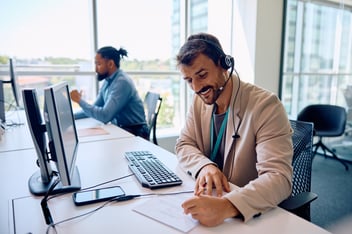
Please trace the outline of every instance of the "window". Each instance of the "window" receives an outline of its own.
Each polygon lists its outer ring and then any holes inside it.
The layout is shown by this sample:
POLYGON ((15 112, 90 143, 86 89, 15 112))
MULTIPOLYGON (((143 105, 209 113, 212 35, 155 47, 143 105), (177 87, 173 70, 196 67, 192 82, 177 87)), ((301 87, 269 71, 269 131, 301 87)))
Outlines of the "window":
POLYGON ((306 106, 314 103, 335 104, 347 107, 344 92, 352 83, 352 6, 335 3, 339 1, 307 1, 287 0, 285 29, 283 67, 282 76, 281 98, 289 115, 294 119, 298 112, 306 106))
MULTIPOLYGON (((19 84, 19 88, 32 87, 39 87, 38 91, 45 86, 65 80, 70 84, 71 88, 76 87, 76 77, 84 76, 88 80, 94 80, 92 57, 93 53, 91 30, 91 13, 89 1, 83 0, 60 0, 48 1, 44 0, 20 1, 4 0, 1 5, 0 14, 3 20, 0 21, 0 27, 3 35, 0 39, 0 63, 1 67, 0 79, 9 80, 8 69, 8 57, 13 58, 14 62, 17 80, 19 84)), ((10 87, 6 86, 5 95, 6 93, 5 102, 10 105, 14 102, 10 87)), ((92 99, 95 94, 95 89, 90 84, 90 90, 89 97, 92 99)))
MULTIPOLYGON (((152 2, 143 0, 73 0, 35 0, 31 1, 19 0, 3 0, 0 14, 4 20, 0 21, 0 28, 6 37, 0 37, 0 79, 8 80, 8 58, 14 58, 16 70, 20 88, 35 87, 40 91, 44 87, 64 80, 68 82, 71 89, 76 88, 84 91, 84 98, 92 103, 95 99, 98 84, 95 78, 94 58, 96 49, 108 45, 125 48, 128 52, 128 57, 121 61, 121 68, 131 76, 135 83, 142 99, 148 90, 159 92, 164 97, 158 120, 158 131, 164 129, 166 133, 178 134, 183 124, 188 106, 193 95, 187 88, 176 67, 175 57, 180 47, 189 34, 203 31, 215 34, 223 44, 224 50, 229 51, 231 20, 231 8, 228 3, 219 5, 216 0, 153 0, 152 2)), ((13 103, 13 99, 10 87, 6 87, 6 102, 13 103)), ((37 93, 42 101, 41 93, 37 93)))
POLYGON ((179 2, 175 1, 156 0, 152 2, 137 0, 106 0, 104 1, 97 1, 97 36, 98 48, 105 46, 113 46, 117 49, 121 47, 128 51, 128 57, 121 61, 121 69, 130 74, 136 85, 140 95, 143 99, 147 91, 153 91, 161 94, 163 100, 158 121, 158 128, 180 128, 180 88, 181 80, 175 65, 176 48, 171 47, 174 43, 177 46, 181 38, 172 38, 174 31, 180 32, 180 19, 173 19, 173 6, 179 2))
MULTIPOLYGON (((159 127, 169 128, 180 123, 179 92, 180 78, 173 59, 176 51, 172 48, 172 33, 171 29, 180 31, 180 18, 172 23, 173 4, 176 5, 180 1, 171 1, 157 0, 151 4, 146 1, 137 0, 129 1, 93 1, 80 0, 76 1, 62 0, 44 1, 46 0, 20 1, 7 0, 2 5, 0 13, 6 21, 0 21, 1 28, 8 36, 0 38, 0 60, 1 68, 0 73, 1 79, 8 80, 8 58, 14 58, 16 73, 20 89, 27 87, 39 87, 38 92, 45 86, 64 80, 68 81, 71 89, 76 88, 84 91, 85 98, 92 103, 95 99, 97 88, 94 69, 95 44, 99 47, 106 45, 126 48, 129 53, 127 59, 121 62, 121 68, 130 73, 136 84, 142 98, 149 89, 160 93, 163 97, 163 103, 158 122, 159 127), (93 12, 97 12, 97 19, 94 23, 93 12), (97 24, 97 34, 94 34, 94 24, 97 24)), ((6 101, 10 104, 14 102, 10 87, 6 87, 6 101)), ((177 42, 175 46, 179 47, 180 38, 175 38, 177 42)))

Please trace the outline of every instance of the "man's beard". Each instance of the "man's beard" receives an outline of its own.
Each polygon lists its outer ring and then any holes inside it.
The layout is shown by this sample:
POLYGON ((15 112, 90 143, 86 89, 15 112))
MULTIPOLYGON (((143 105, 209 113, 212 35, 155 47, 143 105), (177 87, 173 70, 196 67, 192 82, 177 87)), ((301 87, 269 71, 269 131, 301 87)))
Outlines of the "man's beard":
POLYGON ((214 87, 210 86, 205 86, 207 87, 204 87, 199 91, 195 93, 202 99, 205 104, 210 105, 214 104, 220 95, 221 94, 221 90, 215 90, 214 87), (213 90, 213 93, 212 98, 209 99, 204 97, 202 94, 202 92, 207 91, 205 90, 209 90, 209 89, 213 90))
POLYGON ((97 80, 100 81, 101 81, 108 77, 108 73, 101 74, 97 73, 97 80))

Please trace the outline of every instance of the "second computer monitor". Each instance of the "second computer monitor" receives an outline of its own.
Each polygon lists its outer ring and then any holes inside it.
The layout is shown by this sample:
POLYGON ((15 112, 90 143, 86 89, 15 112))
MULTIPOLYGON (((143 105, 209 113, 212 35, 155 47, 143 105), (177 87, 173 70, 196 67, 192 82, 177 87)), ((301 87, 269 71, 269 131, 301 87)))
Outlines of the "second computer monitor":
POLYGON ((67 82, 63 82, 52 86, 47 87, 44 91, 44 122, 42 120, 35 90, 31 89, 23 90, 23 98, 28 125, 31 132, 32 138, 36 149, 40 170, 34 173, 29 180, 29 186, 30 192, 36 195, 43 195, 52 189, 51 194, 75 191, 80 189, 80 177, 75 163, 78 146, 78 137, 72 110, 71 101, 69 97, 69 90, 67 82), (53 185, 56 181, 60 182, 54 188, 53 185), (57 170, 57 176, 55 173, 57 170))

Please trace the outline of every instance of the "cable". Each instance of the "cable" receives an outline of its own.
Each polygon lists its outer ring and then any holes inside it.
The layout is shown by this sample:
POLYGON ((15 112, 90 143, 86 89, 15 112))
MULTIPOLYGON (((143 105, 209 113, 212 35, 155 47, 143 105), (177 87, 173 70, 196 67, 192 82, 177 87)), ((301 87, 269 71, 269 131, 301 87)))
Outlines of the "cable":
MULTIPOLYGON (((67 193, 62 193, 54 195, 50 197, 49 196, 55 187, 60 181, 59 177, 58 177, 53 184, 52 184, 47 192, 43 198, 41 202, 41 206, 42 210, 46 223, 47 224, 49 225, 49 230, 52 226, 55 230, 55 225, 56 225, 62 222, 64 221, 62 221, 55 223, 54 222, 49 209, 47 202, 52 199, 63 195, 67 193)), ((90 189, 109 183, 122 179, 126 178, 135 174, 129 174, 125 176, 124 176, 108 181, 88 187, 80 190, 82 191, 90 189)), ((74 217, 71 219, 77 218, 94 212, 94 209, 93 211, 86 213, 88 214, 83 214, 77 217, 74 217)), ((99 208, 99 206, 96 210, 96 211, 104 207, 107 204, 103 204, 103 206, 99 208)), ((108 203, 112 201, 117 198, 113 198, 106 203, 108 203)), ((134 198, 134 197, 127 199, 129 200, 134 198)), ((67 221, 72 220, 70 219, 69 219, 65 221, 67 221)), ((47 232, 49 231, 48 229, 47 232)))
MULTIPOLYGON (((240 85, 240 80, 239 75, 235 69, 235 73, 238 80, 238 85, 234 99, 234 101, 232 105, 232 108, 234 112, 234 107, 236 102, 238 93, 239 93, 240 85)), ((234 136, 237 135, 238 135, 238 131, 240 124, 239 122, 238 125, 236 129, 233 130, 235 130, 235 132, 234 136)), ((234 127, 235 128, 235 120, 234 122, 235 117, 233 115, 232 122, 233 120, 233 125, 234 127)), ((235 138, 237 137, 235 137, 233 137, 235 138)))
POLYGON ((88 187, 81 189, 81 191, 88 190, 102 185, 113 182, 119 180, 124 179, 128 177, 135 175, 133 174, 134 173, 130 174, 117 178, 113 179, 109 181, 103 182, 99 184, 98 184, 88 187))
MULTIPOLYGON (((94 212, 102 208, 106 205, 110 202, 117 198, 110 199, 107 203, 107 204, 103 204, 103 206, 85 214, 65 220, 55 223, 54 222, 49 209, 47 202, 52 199, 63 195, 68 193, 62 193, 54 195, 50 197, 49 196, 52 191, 55 187, 60 181, 59 176, 51 186, 43 198, 41 202, 41 206, 44 217, 46 222, 49 226, 47 230, 47 234, 51 226, 52 227, 53 227, 55 231, 55 225, 59 224, 59 223, 68 221, 94 212)), ((135 174, 128 174, 128 175, 121 177, 92 186, 81 189, 81 191, 87 190, 90 189, 109 183, 122 179, 123 179, 131 176, 135 174)), ((128 200, 133 199, 133 198, 138 196, 134 195, 134 197, 131 196, 125 199, 128 200)), ((54 174, 58 174, 56 173, 54 172, 54 174)))
MULTIPOLYGON (((236 152, 236 142, 239 137, 238 132, 241 122, 241 120, 240 119, 236 128, 235 124, 234 107, 236 102, 238 93, 239 93, 240 85, 240 78, 238 73, 236 69, 234 69, 236 76, 238 80, 238 85, 234 99, 234 102, 232 103, 233 115, 232 120, 235 134, 232 136, 234 140, 234 147, 233 149, 235 154, 236 152)), ((234 162, 234 158, 231 162, 230 173, 228 177, 229 182, 232 176, 232 170, 234 162)))
POLYGON ((187 190, 189 191, 184 191, 165 193, 156 193, 142 194, 130 195, 126 195, 122 197, 115 197, 107 201, 101 205, 94 209, 90 211, 83 213, 79 215, 75 216, 53 223, 53 222, 48 225, 46 232, 48 234, 51 228, 55 228, 54 229, 56 232, 55 226, 56 226, 63 223, 74 220, 75 219, 83 217, 96 212, 103 208, 109 204, 113 202, 121 202, 134 199, 134 198, 141 197, 154 196, 173 195, 188 193, 194 193, 194 191, 192 190, 187 190))
POLYGON ((139 195, 142 196, 157 196, 170 195, 174 195, 188 193, 194 193, 194 190, 190 190, 186 191, 173 192, 165 193, 152 193, 139 195))
POLYGON ((49 224, 47 228, 46 233, 49 233, 50 229, 50 228, 54 228, 56 231, 55 226, 60 224, 66 222, 82 217, 93 213, 103 208, 107 205, 113 201, 110 200, 106 202, 100 206, 92 210, 85 213, 62 220, 55 223, 53 223, 49 224))
MULTIPOLYGON (((135 175, 133 174, 134 173, 130 174, 120 177, 104 182, 88 187, 80 189, 80 191, 83 191, 88 190, 93 188, 98 187, 102 185, 110 183, 116 181, 127 178, 128 177, 135 175)), ((54 195, 47 199, 48 200, 61 196, 66 194, 68 193, 62 193, 54 195)))
POLYGON ((41 206, 44 218, 45 218, 46 224, 52 224, 53 222, 53 220, 50 211, 48 207, 47 201, 49 200, 48 197, 53 190, 60 181, 60 180, 58 177, 52 184, 49 188, 45 195, 41 201, 41 206))

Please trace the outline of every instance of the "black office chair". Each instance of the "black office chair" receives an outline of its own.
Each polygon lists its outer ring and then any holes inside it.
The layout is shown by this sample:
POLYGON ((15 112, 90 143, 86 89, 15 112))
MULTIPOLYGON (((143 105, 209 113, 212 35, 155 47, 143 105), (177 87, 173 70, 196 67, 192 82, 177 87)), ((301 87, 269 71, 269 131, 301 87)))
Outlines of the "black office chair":
POLYGON ((343 136, 345 129, 347 116, 345 108, 340 106, 325 104, 315 104, 305 107, 298 115, 297 120, 305 121, 314 123, 314 136, 320 137, 319 138, 318 142, 313 145, 314 149, 313 157, 317 152, 318 148, 322 148, 325 157, 327 156, 326 151, 330 153, 333 158, 337 160, 344 165, 346 170, 348 170, 348 165, 344 161, 337 157, 336 153, 331 149, 326 146, 322 141, 323 137, 334 137, 343 136))
POLYGON ((292 136, 293 146, 293 158, 292 162, 293 170, 293 177, 292 181, 293 187, 291 196, 282 202, 279 206, 309 221, 311 220, 310 213, 310 203, 318 198, 317 194, 311 192, 311 179, 312 163, 313 153, 312 148, 313 142, 313 124, 311 123, 293 120, 290 120, 291 126, 294 132, 292 136))
POLYGON ((157 139, 156 136, 156 129, 157 119, 161 105, 162 101, 162 99, 159 94, 151 92, 147 92, 147 93, 144 100, 144 104, 146 116, 149 132, 149 136, 150 136, 152 132, 153 136, 152 138, 154 144, 158 145, 157 139))

